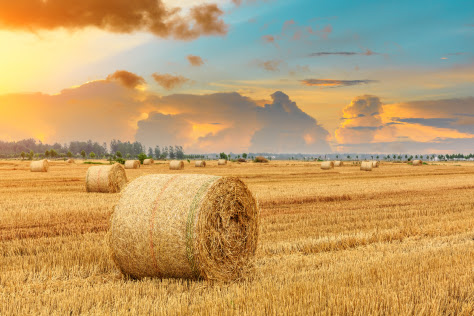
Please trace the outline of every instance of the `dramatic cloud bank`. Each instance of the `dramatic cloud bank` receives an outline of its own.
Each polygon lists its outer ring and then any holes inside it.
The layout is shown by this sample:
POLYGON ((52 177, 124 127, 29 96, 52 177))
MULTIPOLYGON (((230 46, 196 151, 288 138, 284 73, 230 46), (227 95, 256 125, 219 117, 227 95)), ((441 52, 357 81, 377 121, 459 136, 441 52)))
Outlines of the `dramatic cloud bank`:
POLYGON ((341 126, 336 130, 335 135, 338 142, 337 149, 341 151, 362 152, 404 152, 435 153, 471 152, 474 147, 474 98, 470 97, 466 98, 409 102, 390 104, 382 104, 379 97, 365 95, 354 98, 351 103, 344 109, 341 126))
POLYGON ((181 145, 189 152, 200 153, 225 151, 242 152, 250 150, 256 152, 295 152, 310 153, 331 151, 327 141, 329 134, 315 119, 305 113, 282 92, 277 92, 272 95, 273 102, 262 107, 255 101, 238 93, 220 93, 205 95, 177 94, 162 97, 142 89, 133 89, 145 83, 143 78, 125 71, 118 71, 103 80, 93 81, 77 87, 66 89, 55 95, 40 94, 18 94, 0 95, 0 139, 15 140, 33 137, 49 143, 92 139, 99 142, 107 142, 113 139, 142 141, 148 147, 171 145, 181 145))
POLYGON ((203 35, 225 35, 227 31, 227 26, 221 18, 223 12, 216 4, 203 4, 192 7, 189 11, 188 15, 184 17, 179 14, 180 8, 169 8, 160 0, 140 0, 128 1, 106 0, 97 1, 91 0, 74 1, 52 0, 43 1, 35 0, 22 0, 18 1, 9 1, 2 3, 0 13, 0 29, 30 31, 34 32, 40 30, 51 30, 63 28, 72 30, 83 29, 93 27, 116 33, 130 33, 140 31, 146 31, 160 37, 171 37, 184 40, 191 40, 203 35))
POLYGON ((289 97, 281 92, 277 92, 272 95, 273 102, 262 107, 258 106, 254 101, 237 93, 220 93, 200 96, 194 95, 172 95, 150 100, 159 111, 150 114, 149 118, 138 122, 138 127, 136 139, 151 147, 157 142, 163 144, 170 144, 177 141, 193 152, 240 151, 289 153, 294 152, 312 153, 317 152, 329 152, 330 148, 327 142, 328 132, 318 124, 316 120, 300 110, 296 104, 290 101, 289 97))

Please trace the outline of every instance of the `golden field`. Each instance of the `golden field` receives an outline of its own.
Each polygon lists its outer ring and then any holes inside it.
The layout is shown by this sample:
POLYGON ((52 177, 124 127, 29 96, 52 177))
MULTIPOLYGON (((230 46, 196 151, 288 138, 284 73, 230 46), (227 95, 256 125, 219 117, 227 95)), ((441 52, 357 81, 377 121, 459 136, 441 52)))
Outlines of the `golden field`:
POLYGON ((383 163, 371 172, 360 171, 358 166, 349 165, 331 170, 321 170, 319 163, 282 161, 265 164, 247 163, 217 166, 217 161, 210 161, 206 168, 194 168, 194 162, 186 163, 184 170, 172 171, 163 163, 126 171, 130 180, 149 173, 198 173, 239 176, 258 198, 261 209, 261 230, 254 271, 246 280, 232 283, 220 283, 175 279, 153 279, 133 280, 122 277, 109 258, 104 238, 108 227, 108 220, 120 194, 85 193, 85 174, 89 165, 52 162, 48 173, 30 173, 29 162, 0 161, 0 315, 71 315, 136 314, 277 315, 295 314, 316 315, 474 315, 474 163, 444 163, 415 167, 404 164, 383 163))

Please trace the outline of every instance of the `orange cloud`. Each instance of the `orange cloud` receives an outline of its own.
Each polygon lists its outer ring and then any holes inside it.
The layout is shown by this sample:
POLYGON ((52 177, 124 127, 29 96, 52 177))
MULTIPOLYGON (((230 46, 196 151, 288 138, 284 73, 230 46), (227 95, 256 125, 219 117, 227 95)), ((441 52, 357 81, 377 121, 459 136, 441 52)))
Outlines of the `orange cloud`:
POLYGON ((114 73, 108 76, 107 76, 106 80, 111 81, 117 81, 127 88, 134 89, 138 87, 138 86, 145 85, 146 83, 145 79, 142 77, 130 72, 122 70, 119 70, 114 73))
POLYGON ((305 79, 301 81, 302 84, 308 86, 330 87, 337 87, 350 86, 363 84, 367 84, 377 82, 376 80, 345 80, 325 79, 305 79))
POLYGON ((190 55, 188 55, 187 58, 189 62, 192 66, 196 66, 198 67, 204 64, 204 62, 200 56, 190 55))
POLYGON ((157 83, 165 89, 167 90, 171 90, 177 87, 181 86, 185 83, 189 81, 189 79, 184 77, 180 75, 175 76, 170 74, 161 74, 155 73, 151 75, 157 83))
POLYGON ((257 65, 265 70, 274 72, 279 71, 279 67, 282 63, 282 61, 280 60, 271 60, 267 61, 257 61, 257 65))
POLYGON ((160 37, 172 37, 185 40, 191 40, 203 35, 226 35, 227 27, 221 18, 223 11, 214 4, 203 4, 191 8, 188 16, 184 17, 179 15, 180 9, 166 7, 162 0, 143 0, 127 1, 105 0, 100 1, 92 0, 86 0, 78 1, 73 4, 67 1, 57 0, 40 1, 36 0, 22 0, 3 3, 0 13, 0 28, 8 30, 34 31, 41 30, 53 30, 62 28, 71 30, 84 29, 88 27, 93 27, 117 33, 130 33, 140 31, 146 31, 160 37))

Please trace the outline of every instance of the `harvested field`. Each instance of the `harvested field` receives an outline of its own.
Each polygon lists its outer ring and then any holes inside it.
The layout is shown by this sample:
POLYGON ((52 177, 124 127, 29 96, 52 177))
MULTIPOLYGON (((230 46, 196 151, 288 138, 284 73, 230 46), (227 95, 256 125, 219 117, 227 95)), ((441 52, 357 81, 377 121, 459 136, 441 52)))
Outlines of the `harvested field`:
MULTIPOLYGON (((201 280, 153 279, 132 280, 122 276, 109 257, 105 237, 113 208, 121 194, 86 193, 84 179, 89 165, 58 163, 46 173, 30 173, 28 161, 0 161, 0 297, 0 315, 48 314, 248 314, 257 315, 280 314, 353 315, 472 315, 474 311, 474 163, 465 162, 428 164, 419 169, 407 164, 386 163, 370 172, 361 172, 359 166, 349 162, 343 167, 325 173, 316 162, 272 161, 267 164, 208 164, 205 168, 185 167, 184 173, 239 177, 259 200, 261 211, 261 230, 256 252, 254 272, 242 281, 230 283, 215 283, 201 280)), ((146 168, 126 170, 129 180, 148 174, 177 174, 166 164, 154 164, 146 168)))

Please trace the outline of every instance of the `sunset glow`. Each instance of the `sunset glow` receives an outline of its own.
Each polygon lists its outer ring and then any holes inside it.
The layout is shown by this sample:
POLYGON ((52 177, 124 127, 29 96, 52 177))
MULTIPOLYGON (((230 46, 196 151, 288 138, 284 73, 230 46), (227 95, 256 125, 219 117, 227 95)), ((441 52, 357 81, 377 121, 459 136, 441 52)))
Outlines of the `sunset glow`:
MULTIPOLYGON (((5 49, 0 50, 0 137, 9 141, 31 138, 50 143, 93 139, 108 143, 112 138, 133 141, 139 137, 151 141, 140 128, 144 124, 152 131, 150 124, 180 126, 179 137, 168 137, 191 151, 220 151, 222 147, 234 151, 265 150, 259 147, 271 133, 280 135, 273 151, 345 151, 381 151, 379 144, 409 142, 423 152, 432 150, 446 139, 452 140, 443 151, 468 152, 474 145, 474 69, 472 4, 465 2, 443 2, 431 11, 431 19, 417 24, 406 23, 393 31, 397 11, 411 17, 421 16, 430 1, 422 1, 415 4, 383 4, 383 10, 375 14, 372 1, 362 5, 346 1, 330 3, 315 1, 223 1, 216 5, 211 1, 163 1, 164 11, 157 3, 142 1, 118 4, 108 0, 101 6, 70 6, 58 1, 42 2, 33 0, 24 2, 43 12, 41 17, 33 10, 27 13, 14 3, 5 6, 0 13, 0 41, 5 49), (377 98, 377 111, 369 112, 355 105, 369 95, 377 98), (297 107, 273 103, 271 96, 279 90, 297 107), (313 119, 312 127, 303 122, 299 111, 313 119), (79 132, 85 124, 92 125, 87 133, 79 132), (136 12, 139 19, 131 19, 127 12, 136 12), (284 128, 283 120, 291 120, 292 124, 284 128), (241 134, 240 141, 228 137, 241 134)), ((163 130, 157 127, 161 134, 174 129, 163 130)))

